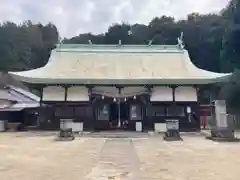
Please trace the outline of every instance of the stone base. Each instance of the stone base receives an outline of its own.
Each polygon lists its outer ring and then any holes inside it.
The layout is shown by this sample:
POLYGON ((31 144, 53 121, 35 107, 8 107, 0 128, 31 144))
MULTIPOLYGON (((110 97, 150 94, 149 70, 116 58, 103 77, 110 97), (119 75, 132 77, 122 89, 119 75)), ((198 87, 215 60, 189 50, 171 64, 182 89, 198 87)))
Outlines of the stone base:
POLYGON ((167 130, 169 131, 165 132, 165 134, 163 138, 165 141, 182 141, 182 138, 181 138, 178 130, 167 130))
POLYGON ((215 128, 211 129, 211 135, 205 138, 215 141, 220 142, 238 142, 239 140, 240 139, 236 138, 234 134, 234 130, 227 128, 215 128))
POLYGON ((74 135, 73 134, 72 129, 63 129, 65 130, 61 129, 58 137, 57 140, 62 141, 71 141, 75 139, 74 135))
POLYGON ((209 136, 205 138, 216 142, 239 142, 240 140, 240 139, 236 138, 228 138, 214 137, 209 136))
POLYGON ((59 137, 55 140, 58 141, 72 141, 76 138, 74 137, 66 137, 62 138, 64 137, 59 137))

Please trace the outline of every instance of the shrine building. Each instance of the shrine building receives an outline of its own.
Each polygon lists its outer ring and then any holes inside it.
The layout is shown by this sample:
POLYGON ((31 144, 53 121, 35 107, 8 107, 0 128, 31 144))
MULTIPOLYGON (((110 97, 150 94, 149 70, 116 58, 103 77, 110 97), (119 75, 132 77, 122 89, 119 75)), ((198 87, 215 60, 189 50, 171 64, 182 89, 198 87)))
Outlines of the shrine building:
POLYGON ((195 131, 200 130, 200 105, 198 101, 198 93, 201 86, 227 81, 231 74, 224 74, 211 72, 197 68, 191 61, 187 50, 179 44, 175 45, 102 45, 86 44, 82 45, 72 44, 61 44, 52 50, 50 58, 47 64, 43 67, 32 70, 20 72, 9 72, 12 76, 28 85, 29 87, 38 88, 41 93, 41 107, 39 115, 40 122, 40 126, 45 129, 60 129, 61 120, 71 120, 74 128, 79 128, 86 131, 95 130, 125 129, 135 131, 157 131, 161 132, 166 130, 166 120, 178 120, 180 131, 195 131))

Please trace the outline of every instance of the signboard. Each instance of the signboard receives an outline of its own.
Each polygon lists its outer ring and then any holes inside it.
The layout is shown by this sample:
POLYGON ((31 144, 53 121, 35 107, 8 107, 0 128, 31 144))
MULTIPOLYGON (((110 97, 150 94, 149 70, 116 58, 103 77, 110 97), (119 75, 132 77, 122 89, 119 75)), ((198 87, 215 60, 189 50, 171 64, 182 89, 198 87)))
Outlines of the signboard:
POLYGON ((135 106, 131 106, 131 117, 133 118, 137 118, 137 107, 135 106))

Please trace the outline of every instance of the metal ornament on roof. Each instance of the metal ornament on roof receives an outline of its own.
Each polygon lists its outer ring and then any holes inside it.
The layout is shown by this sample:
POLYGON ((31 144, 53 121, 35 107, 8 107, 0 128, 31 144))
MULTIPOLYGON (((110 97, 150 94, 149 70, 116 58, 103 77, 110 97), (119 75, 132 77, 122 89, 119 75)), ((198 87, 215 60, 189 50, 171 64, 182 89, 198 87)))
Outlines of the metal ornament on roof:
POLYGON ((153 40, 150 40, 148 44, 150 47, 152 44, 153 40))
POLYGON ((177 38, 178 44, 178 46, 182 49, 184 49, 183 36, 183 32, 181 32, 181 36, 177 38))

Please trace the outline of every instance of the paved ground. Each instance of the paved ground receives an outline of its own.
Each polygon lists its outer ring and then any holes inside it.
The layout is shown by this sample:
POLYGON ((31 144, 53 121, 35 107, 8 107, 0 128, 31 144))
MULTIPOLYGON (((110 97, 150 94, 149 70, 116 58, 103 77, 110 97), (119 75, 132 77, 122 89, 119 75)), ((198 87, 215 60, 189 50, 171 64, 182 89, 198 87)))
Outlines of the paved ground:
POLYGON ((240 143, 216 143, 206 140, 202 136, 188 135, 183 136, 184 142, 164 142, 161 137, 119 138, 80 137, 71 142, 56 142, 51 134, 44 136, 28 136, 22 133, 4 133, 0 135, 0 180, 13 180, 17 179, 22 180, 75 180, 79 179, 84 180, 106 180, 110 179, 115 180, 190 180, 235 180, 240 178, 240 143))

